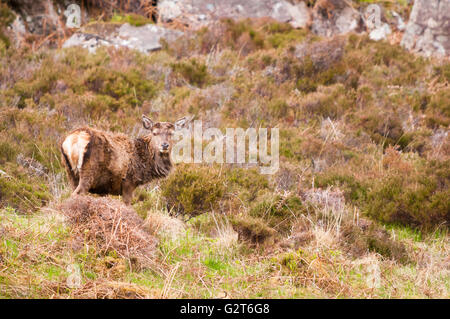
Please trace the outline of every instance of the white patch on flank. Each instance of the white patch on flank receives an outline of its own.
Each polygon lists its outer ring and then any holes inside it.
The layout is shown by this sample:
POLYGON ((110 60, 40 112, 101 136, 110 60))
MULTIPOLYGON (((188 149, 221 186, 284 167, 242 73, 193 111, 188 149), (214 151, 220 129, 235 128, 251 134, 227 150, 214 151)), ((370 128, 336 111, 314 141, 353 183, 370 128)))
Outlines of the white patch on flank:
POLYGON ((83 156, 86 150, 87 143, 88 145, 90 138, 88 132, 81 132, 73 133, 66 138, 62 145, 62 147, 70 163, 71 167, 74 172, 79 172, 82 166, 83 162, 83 156))

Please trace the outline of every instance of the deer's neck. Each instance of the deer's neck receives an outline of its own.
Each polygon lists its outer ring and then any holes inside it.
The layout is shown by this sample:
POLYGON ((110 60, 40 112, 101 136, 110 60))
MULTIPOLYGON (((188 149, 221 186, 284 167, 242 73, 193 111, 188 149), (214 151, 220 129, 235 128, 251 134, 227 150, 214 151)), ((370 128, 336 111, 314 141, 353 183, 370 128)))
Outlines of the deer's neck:
POLYGON ((136 185, 141 185, 149 182, 154 179, 166 177, 169 174, 172 167, 172 163, 170 158, 170 154, 161 154, 160 152, 153 150, 150 146, 151 136, 137 138, 134 140, 135 150, 134 158, 131 164, 133 180, 136 185))

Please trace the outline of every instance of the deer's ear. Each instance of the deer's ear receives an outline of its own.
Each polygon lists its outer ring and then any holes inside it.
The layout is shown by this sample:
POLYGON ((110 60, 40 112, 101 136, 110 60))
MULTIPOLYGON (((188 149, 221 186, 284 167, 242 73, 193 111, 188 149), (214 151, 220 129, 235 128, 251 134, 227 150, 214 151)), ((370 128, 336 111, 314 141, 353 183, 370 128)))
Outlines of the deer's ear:
POLYGON ((154 123, 153 122, 151 119, 144 115, 142 115, 142 119, 144 128, 149 130, 152 129, 154 123))
POLYGON ((175 130, 177 130, 181 129, 185 127, 191 122, 194 117, 194 116, 186 116, 179 119, 174 123, 175 127, 175 130))

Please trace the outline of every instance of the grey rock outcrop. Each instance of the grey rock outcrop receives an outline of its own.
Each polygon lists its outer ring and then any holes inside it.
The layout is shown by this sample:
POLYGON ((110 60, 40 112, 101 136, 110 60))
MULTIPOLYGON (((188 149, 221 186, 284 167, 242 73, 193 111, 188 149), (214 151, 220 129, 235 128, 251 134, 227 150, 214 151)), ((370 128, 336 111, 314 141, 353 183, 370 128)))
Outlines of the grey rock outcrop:
POLYGON ((450 0, 415 0, 415 2, 401 42, 401 45, 407 49, 415 51, 427 56, 435 55, 438 56, 449 56, 450 52, 450 0))
POLYGON ((78 32, 73 35, 64 43, 63 47, 80 46, 89 50, 91 53, 96 51, 99 46, 104 46, 125 47, 138 50, 146 54, 153 51, 161 49, 161 45, 160 40, 163 38, 168 41, 173 41, 184 33, 180 31, 168 29, 163 27, 151 24, 139 27, 132 26, 127 23, 120 26, 117 26, 115 30, 109 32, 101 35, 83 32, 78 32))
POLYGON ((304 2, 291 2, 284 0, 249 0, 245 1, 239 0, 162 0, 158 2, 158 9, 161 20, 165 22, 177 19, 193 28, 199 28, 221 18, 232 18, 234 19, 270 17, 281 22, 289 22, 293 27, 298 28, 309 26, 311 17, 309 10, 304 2))

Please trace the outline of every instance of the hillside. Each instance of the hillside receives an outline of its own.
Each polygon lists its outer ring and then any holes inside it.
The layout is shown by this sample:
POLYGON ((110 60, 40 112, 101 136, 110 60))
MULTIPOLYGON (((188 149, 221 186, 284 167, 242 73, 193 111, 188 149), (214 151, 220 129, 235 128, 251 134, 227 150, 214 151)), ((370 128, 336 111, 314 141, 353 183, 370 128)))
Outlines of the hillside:
MULTIPOLYGON (((8 26, 13 20, 10 5, 0 4, 0 298, 450 298, 450 239, 448 234, 450 218, 450 63, 448 57, 426 56, 409 51, 391 38, 374 42, 366 32, 322 36, 307 28, 294 28, 291 24, 268 18, 222 19, 192 31, 168 22, 163 26, 184 34, 174 40, 160 40, 160 49, 146 53, 124 47, 98 45, 94 51, 42 42, 41 35, 29 34, 23 45, 17 46, 8 37, 8 26), (263 175, 254 164, 177 164, 170 176, 136 190, 131 208, 123 206, 119 196, 70 198, 71 191, 60 157, 60 142, 69 131, 84 125, 137 137, 146 133, 140 120, 143 113, 158 121, 172 121, 191 114, 207 128, 279 128, 279 169, 274 175, 263 175)), ((81 31, 88 34, 130 25, 153 24, 151 14, 117 13, 86 22, 81 31)), ((409 14, 411 6, 400 0, 395 5, 401 14, 409 14)))

